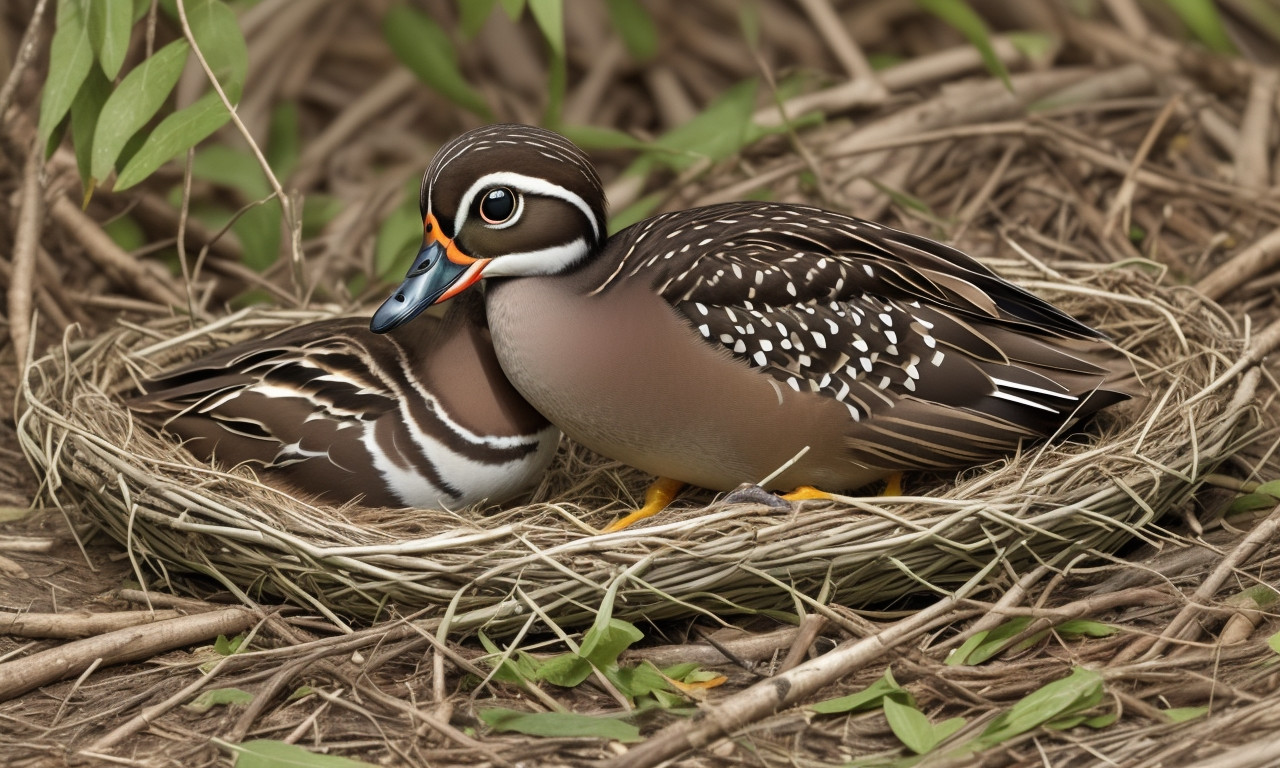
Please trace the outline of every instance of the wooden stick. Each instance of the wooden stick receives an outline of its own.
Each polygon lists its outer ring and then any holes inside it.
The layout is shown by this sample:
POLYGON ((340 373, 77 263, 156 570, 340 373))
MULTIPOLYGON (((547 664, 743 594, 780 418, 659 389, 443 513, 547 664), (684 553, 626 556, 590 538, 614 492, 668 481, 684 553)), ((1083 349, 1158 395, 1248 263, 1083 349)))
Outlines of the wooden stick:
POLYGON ((33 140, 29 149, 23 172, 17 225, 12 260, 12 274, 8 292, 9 335, 18 361, 19 376, 24 376, 31 329, 31 300, 33 296, 37 253, 43 218, 42 171, 43 165, 43 153, 38 140, 33 140))
POLYGON ((1228 261, 1220 265, 1197 283, 1196 288, 1202 293, 1212 299, 1219 300, 1254 277, 1270 273, 1280 267, 1280 229, 1279 227, 1237 254, 1228 261))
POLYGON ((702 747, 721 737, 770 715, 811 695, 826 685, 877 659, 894 647, 925 632, 939 619, 947 619, 958 603, 983 581, 1000 560, 996 558, 952 595, 872 636, 844 643, 828 653, 800 665, 787 672, 759 682, 705 710, 699 718, 680 721, 664 729, 618 758, 610 760, 611 768, 647 768, 677 757, 687 751, 702 747))
POLYGON ((87 639, 73 641, 52 649, 0 664, 0 702, 14 698, 34 689, 83 672, 99 658, 105 666, 150 658, 160 653, 215 638, 220 635, 234 635, 249 628, 256 620, 252 614, 239 607, 220 611, 181 617, 146 625, 119 630, 87 639))
POLYGON ((1187 635, 1198 632, 1198 628, 1193 629, 1193 620, 1237 568, 1241 566, 1263 545, 1274 540, 1280 529, 1280 505, 1278 505, 1266 519, 1256 527, 1232 550, 1203 582, 1191 597, 1188 603, 1168 625, 1162 635, 1144 654, 1143 659, 1151 659, 1159 655, 1174 641, 1188 639, 1187 635))
POLYGON ((50 214, 55 223, 79 242, 85 249, 85 253, 94 264, 110 273, 118 276, 146 299, 165 305, 183 306, 186 302, 179 293, 152 274, 143 264, 117 245, 98 223, 85 214, 67 197, 59 195, 50 206, 50 214))
POLYGON ((82 611, 66 613, 19 613, 0 611, 0 634, 16 637, 74 639, 94 636, 127 628, 177 618, 185 614, 173 610, 154 611, 132 611, 101 613, 82 611))

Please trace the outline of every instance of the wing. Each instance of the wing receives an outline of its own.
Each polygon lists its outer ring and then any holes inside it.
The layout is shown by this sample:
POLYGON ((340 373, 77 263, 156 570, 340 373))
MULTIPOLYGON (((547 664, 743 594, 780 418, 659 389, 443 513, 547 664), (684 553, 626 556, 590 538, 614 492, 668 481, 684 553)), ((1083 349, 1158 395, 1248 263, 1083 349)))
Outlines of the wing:
POLYGON ((961 252, 926 239, 820 209, 794 205, 747 203, 723 205, 655 217, 615 236, 622 259, 614 276, 652 273, 655 288, 706 339, 795 390, 820 393, 843 403, 860 426, 851 431, 858 460, 877 466, 952 466, 981 460, 1012 448, 1022 438, 1052 434, 1066 421, 1123 398, 1097 395, 1106 369, 1084 359, 1105 346, 1101 335, 1038 297, 1007 282, 961 252), (640 261, 633 257, 642 242, 649 257, 640 261))
POLYGON ((192 449, 207 456, 220 444, 219 454, 270 466, 283 466, 326 453, 335 464, 343 465, 343 457, 332 455, 331 446, 345 444, 334 435, 348 429, 363 429, 365 424, 398 407, 394 388, 384 375, 387 366, 376 363, 388 342, 367 332, 361 319, 338 319, 313 323, 264 339, 230 347, 144 382, 145 394, 131 399, 129 407, 186 439, 192 449))

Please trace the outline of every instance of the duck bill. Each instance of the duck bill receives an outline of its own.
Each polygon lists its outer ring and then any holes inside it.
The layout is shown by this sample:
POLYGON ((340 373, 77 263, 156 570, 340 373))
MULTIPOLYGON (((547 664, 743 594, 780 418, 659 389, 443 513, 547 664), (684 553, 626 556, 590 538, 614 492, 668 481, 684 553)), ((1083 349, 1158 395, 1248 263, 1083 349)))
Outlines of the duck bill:
POLYGON ((432 238, 423 245, 405 279, 397 291, 380 306, 371 319, 370 328, 374 333, 385 333, 411 320, 431 305, 449 299, 472 285, 479 280, 490 259, 474 259, 462 253, 451 243, 432 238))

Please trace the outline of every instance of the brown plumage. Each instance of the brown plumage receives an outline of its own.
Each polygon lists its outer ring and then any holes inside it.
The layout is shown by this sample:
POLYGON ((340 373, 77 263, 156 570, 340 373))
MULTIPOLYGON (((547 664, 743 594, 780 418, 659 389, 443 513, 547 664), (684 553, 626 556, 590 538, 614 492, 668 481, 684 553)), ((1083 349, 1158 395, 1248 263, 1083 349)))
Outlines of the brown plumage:
POLYGON ((487 500, 496 504, 524 490, 542 475, 554 454, 560 433, 516 393, 500 371, 477 301, 460 302, 443 321, 431 318, 385 337, 369 333, 366 318, 341 318, 310 323, 267 338, 234 345, 151 379, 128 405, 147 421, 180 437, 195 456, 229 465, 246 464, 263 471, 264 478, 330 502, 358 501, 369 506, 458 507, 487 500))
POLYGON ((781 489, 809 483, 830 490, 852 489, 897 470, 970 466, 1010 452, 1023 440, 1044 438, 1130 395, 1122 361, 1102 335, 951 247, 850 216, 801 205, 747 201, 657 215, 605 239, 604 196, 589 162, 562 137, 526 126, 492 126, 463 135, 441 151, 423 179, 423 210, 427 233, 422 252, 401 289, 374 315, 374 330, 392 329, 435 301, 450 297, 483 279, 489 323, 502 369, 526 399, 571 437, 597 451, 659 475, 719 490, 762 479, 807 447, 808 453, 770 484, 781 489))

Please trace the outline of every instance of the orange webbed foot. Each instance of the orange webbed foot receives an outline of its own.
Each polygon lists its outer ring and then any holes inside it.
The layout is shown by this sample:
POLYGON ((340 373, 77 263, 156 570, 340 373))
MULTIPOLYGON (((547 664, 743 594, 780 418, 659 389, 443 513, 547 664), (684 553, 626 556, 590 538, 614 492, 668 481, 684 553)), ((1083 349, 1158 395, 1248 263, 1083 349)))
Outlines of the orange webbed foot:
POLYGON ((610 533, 622 530, 639 521, 655 515, 665 509, 684 487, 685 483, 670 478, 660 477, 653 482, 646 491, 644 505, 619 519, 603 529, 602 533, 610 533))

